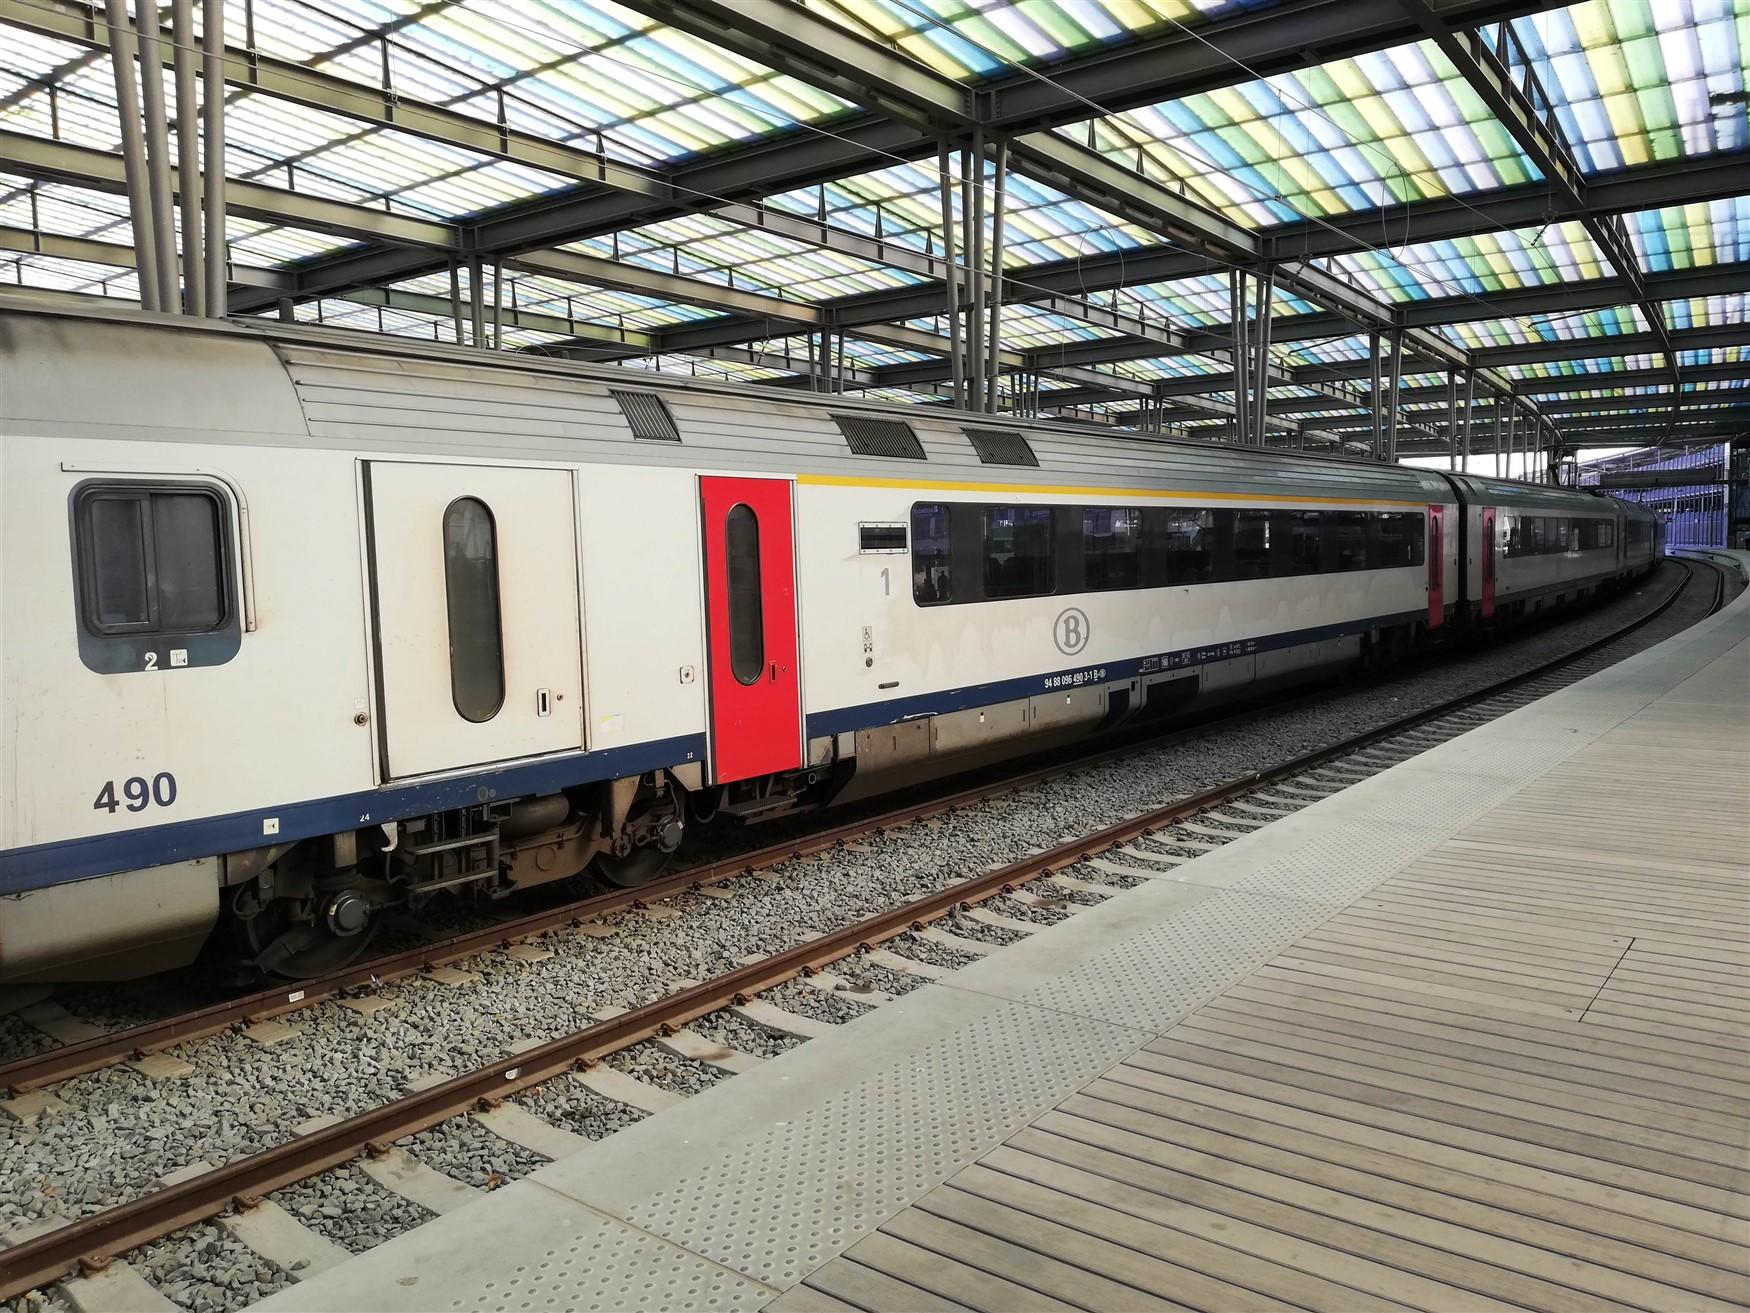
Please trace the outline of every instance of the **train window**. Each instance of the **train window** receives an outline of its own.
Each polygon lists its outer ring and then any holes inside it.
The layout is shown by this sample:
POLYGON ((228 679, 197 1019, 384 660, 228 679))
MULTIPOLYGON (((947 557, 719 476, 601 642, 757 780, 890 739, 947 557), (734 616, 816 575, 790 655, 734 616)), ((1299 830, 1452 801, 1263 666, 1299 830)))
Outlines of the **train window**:
POLYGON ((1391 512, 1375 515, 1376 538, 1370 560, 1373 568, 1395 568, 1423 564, 1424 517, 1421 513, 1391 512))
POLYGON ((1545 535, 1544 517, 1529 516, 1522 519, 1526 530, 1524 538, 1524 550, 1527 555, 1538 555, 1544 553, 1545 535))
POLYGON ((1367 569, 1368 514, 1364 512, 1335 512, 1333 539, 1336 551, 1335 567, 1336 571, 1354 571, 1367 569))
POLYGON ((1141 560, 1142 512, 1132 509, 1084 508, 1082 516, 1085 587, 1093 591, 1134 588, 1141 582, 1141 560))
POLYGON ((725 554, 727 577, 727 607, 731 671, 744 686, 757 683, 764 671, 764 638, 759 531, 757 517, 748 505, 738 504, 730 509, 725 520, 725 554))
POLYGON ((949 510, 943 504, 915 504, 912 508, 912 565, 914 601, 919 605, 936 605, 953 600, 953 585, 950 561, 949 510))
POLYGON ((1286 535, 1287 547, 1287 563, 1283 569, 1272 572, 1293 575, 1317 574, 1322 570, 1322 544, 1325 513, 1317 511, 1290 511, 1275 513, 1279 521, 1279 532, 1286 535))
POLYGON ((1053 510, 1048 507, 1010 506, 986 506, 984 510, 984 596, 990 599, 1012 598, 1050 594, 1054 585, 1053 532, 1053 510))
POLYGON ((505 687, 495 523, 490 509, 477 498, 463 497, 449 504, 442 521, 453 706, 463 718, 477 724, 494 718, 503 703, 505 687))
POLYGON ((1243 510, 1232 513, 1232 570, 1229 577, 1236 580, 1266 577, 1269 573, 1269 554, 1271 539, 1270 512, 1262 510, 1243 510))
POLYGON ((1608 520, 1596 520, 1594 524, 1595 533, 1594 546, 1598 548, 1610 548, 1614 546, 1614 524, 1608 520))
POLYGON ((1206 582, 1213 578, 1215 567, 1214 539, 1215 513, 1211 510, 1172 509, 1164 512, 1163 530, 1166 565, 1166 576, 1168 584, 1186 584, 1206 582))
POLYGON ((213 631, 225 625, 228 611, 224 505, 216 491, 198 487, 160 487, 111 485, 88 487, 77 496, 76 508, 82 611, 86 626, 95 635, 195 634, 213 631))

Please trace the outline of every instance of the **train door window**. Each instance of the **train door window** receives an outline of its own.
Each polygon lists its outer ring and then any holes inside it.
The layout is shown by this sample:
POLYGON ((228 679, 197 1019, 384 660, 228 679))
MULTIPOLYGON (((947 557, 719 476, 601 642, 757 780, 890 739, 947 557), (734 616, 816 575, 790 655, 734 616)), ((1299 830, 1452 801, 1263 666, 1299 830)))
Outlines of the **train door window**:
POLYGON ((919 605, 936 605, 953 600, 953 584, 950 559, 950 520, 948 507, 943 504, 920 504, 912 506, 912 566, 914 601, 919 605))
POLYGON ((1262 510, 1241 510, 1233 513, 1233 561, 1232 578, 1237 579, 1265 578, 1269 573, 1269 555, 1271 540, 1270 512, 1262 510))
POLYGON ((1367 568, 1368 515, 1364 512, 1338 512, 1334 514, 1333 539, 1336 553, 1335 569, 1339 571, 1363 570, 1367 568))
POLYGON ((80 654, 87 667, 103 674, 220 664, 237 654, 242 627, 234 596, 229 497, 217 486, 193 483, 84 483, 71 496, 71 529, 80 654))
POLYGON ((1092 591, 1135 588, 1141 581, 1142 541, 1142 514, 1138 509, 1090 508, 1083 509, 1082 521, 1085 586, 1092 591))
POLYGON ((503 705, 505 685, 495 521, 489 508, 477 498, 465 497, 452 502, 443 516, 443 540, 453 706, 464 719, 480 724, 493 718, 503 705))
POLYGON ((1215 570, 1215 513, 1210 510, 1171 509, 1164 512, 1164 543, 1166 558, 1166 577, 1169 584, 1187 584, 1207 582, 1213 578, 1215 570))
POLYGON ((1318 574, 1322 568, 1322 551, 1325 513, 1317 511, 1287 511, 1275 513, 1279 520, 1279 530, 1286 538, 1286 564, 1281 573, 1293 575, 1318 574))
POLYGON ((758 520, 752 509, 743 503, 730 508, 725 521, 725 558, 727 569, 727 603, 731 670, 737 680, 746 686, 757 683, 764 671, 764 633, 758 520))
POLYGON ((1054 584, 1053 537, 1053 511, 1050 507, 988 506, 984 510, 984 596, 991 599, 1044 595, 1052 592, 1054 584))
POLYGON ((223 507, 216 493, 203 488, 135 488, 114 485, 86 488, 77 502, 83 608, 86 625, 96 634, 162 633, 186 634, 214 630, 224 623, 227 607, 223 565, 225 540, 223 507))

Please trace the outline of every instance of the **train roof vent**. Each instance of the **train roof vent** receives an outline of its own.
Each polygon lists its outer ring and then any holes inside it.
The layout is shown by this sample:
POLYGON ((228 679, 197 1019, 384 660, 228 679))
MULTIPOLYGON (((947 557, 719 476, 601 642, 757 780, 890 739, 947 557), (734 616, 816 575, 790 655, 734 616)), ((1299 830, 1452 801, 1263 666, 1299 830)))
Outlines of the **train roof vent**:
POLYGON ((851 451, 859 455, 896 458, 927 459, 926 454, 912 428, 906 422, 858 415, 834 415, 851 451))
POLYGON ((1024 436, 1016 431, 982 428, 965 428, 965 433, 982 463, 988 464, 1039 467, 1038 459, 1024 436))
POLYGON ((680 442, 681 436, 667 405, 661 397, 652 393, 609 388, 610 392, 618 404, 635 438, 645 440, 680 442))

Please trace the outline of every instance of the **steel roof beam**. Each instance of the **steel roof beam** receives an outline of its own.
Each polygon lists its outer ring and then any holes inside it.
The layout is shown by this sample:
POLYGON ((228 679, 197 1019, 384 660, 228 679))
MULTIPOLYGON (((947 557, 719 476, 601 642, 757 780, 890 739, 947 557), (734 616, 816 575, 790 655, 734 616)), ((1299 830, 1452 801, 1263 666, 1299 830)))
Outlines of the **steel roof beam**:
MULTIPOLYGON (((611 160, 603 154, 538 136, 470 114, 407 97, 392 88, 376 86, 230 44, 223 53, 226 84, 378 126, 603 187, 659 200, 671 198, 671 187, 659 172, 611 160)), ((102 51, 109 50, 107 27, 88 5, 59 0, 0 0, 0 23, 102 51)), ((158 43, 166 65, 173 60, 173 46, 167 41, 158 43)))
MULTIPOLYGON (((370 207, 228 178, 226 190, 228 211, 242 217, 324 232, 354 240, 383 242, 430 251, 455 252, 461 250, 461 234, 457 226, 383 211, 370 207)), ((121 154, 0 129, 0 159, 6 172, 50 182, 60 182, 115 194, 126 192, 121 154)), ((178 175, 174 163, 170 167, 173 188, 178 175)))
MULTIPOLYGON (((109 242, 96 239, 65 236, 10 226, 0 226, 0 250, 137 270, 136 258, 132 244, 109 242)), ((290 277, 281 271, 232 263, 229 275, 232 285, 254 287, 288 293, 293 289, 290 277)))

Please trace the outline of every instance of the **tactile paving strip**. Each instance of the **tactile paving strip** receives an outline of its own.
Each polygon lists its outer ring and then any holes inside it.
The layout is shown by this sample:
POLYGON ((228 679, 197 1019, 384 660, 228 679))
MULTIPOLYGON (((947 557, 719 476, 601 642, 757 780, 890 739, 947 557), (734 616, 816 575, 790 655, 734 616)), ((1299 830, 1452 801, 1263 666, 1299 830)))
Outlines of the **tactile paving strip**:
POLYGON ((918 1049, 905 1064, 889 1066, 807 1108, 796 1117, 693 1162, 685 1175, 625 1210, 627 1221, 772 1286, 788 1286, 1063 1097, 1098 1071, 1134 1051, 1147 1037, 1134 1031, 1006 1002, 918 1049))
POLYGON ((1254 969, 1332 914, 1332 908, 1318 902, 1229 891, 1182 909, 1176 916, 1119 940, 1098 956, 1023 993, 1022 1000, 1034 1006, 1101 1019, 1150 1031, 1160 1031, 1221 990, 1232 979, 1254 969))

